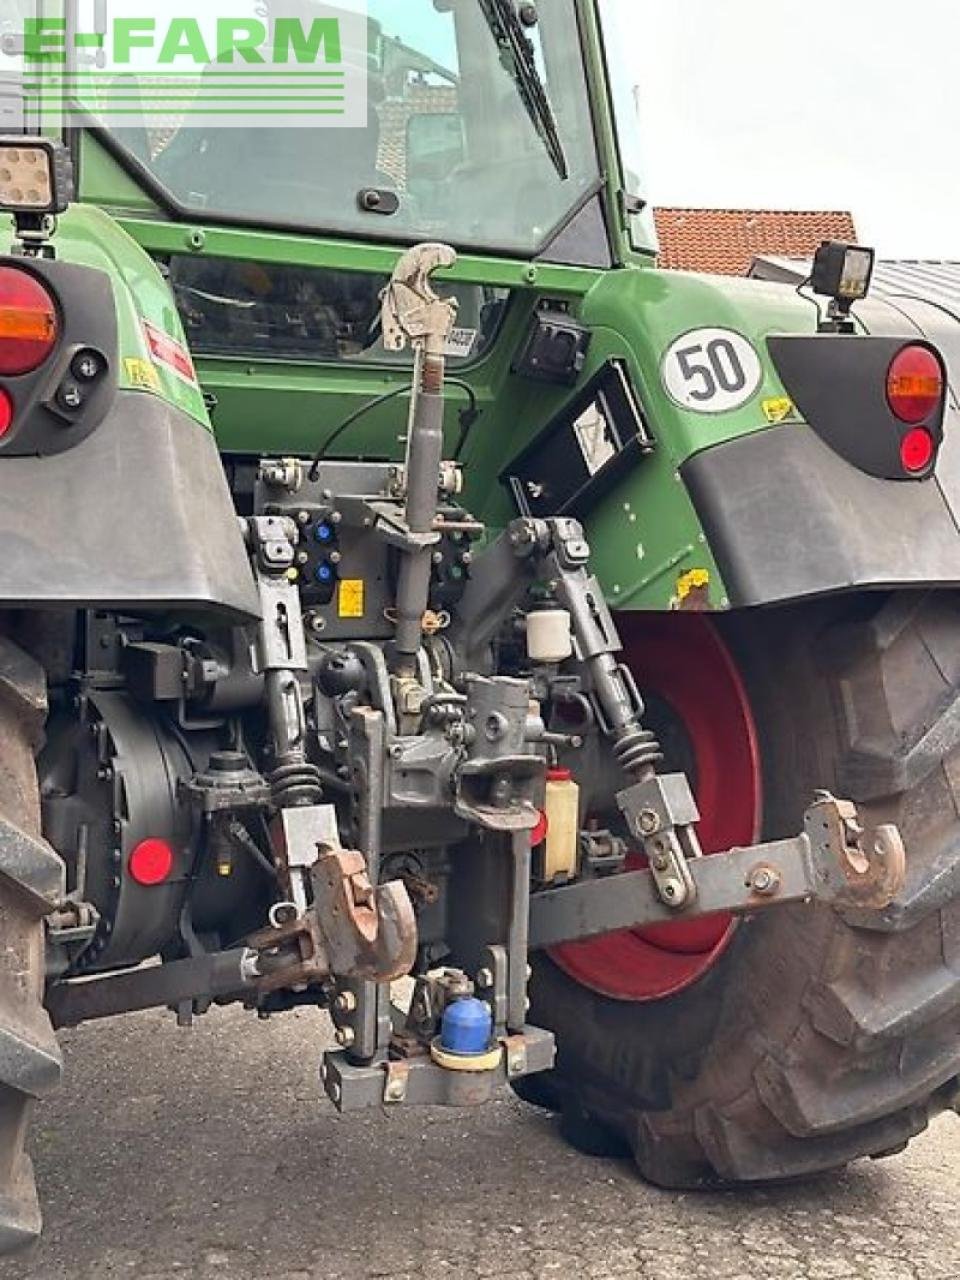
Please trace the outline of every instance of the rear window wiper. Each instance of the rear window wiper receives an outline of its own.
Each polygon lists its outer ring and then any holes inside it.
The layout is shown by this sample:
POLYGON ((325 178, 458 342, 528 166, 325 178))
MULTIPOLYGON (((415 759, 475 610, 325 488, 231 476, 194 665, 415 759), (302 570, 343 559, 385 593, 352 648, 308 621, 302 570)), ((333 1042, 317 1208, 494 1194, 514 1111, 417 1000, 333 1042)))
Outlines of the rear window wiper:
POLYGON ((526 109, 560 177, 565 180, 569 177, 569 169, 557 122, 546 90, 537 68, 534 44, 527 35, 512 0, 477 0, 499 49, 501 63, 513 79, 526 109))

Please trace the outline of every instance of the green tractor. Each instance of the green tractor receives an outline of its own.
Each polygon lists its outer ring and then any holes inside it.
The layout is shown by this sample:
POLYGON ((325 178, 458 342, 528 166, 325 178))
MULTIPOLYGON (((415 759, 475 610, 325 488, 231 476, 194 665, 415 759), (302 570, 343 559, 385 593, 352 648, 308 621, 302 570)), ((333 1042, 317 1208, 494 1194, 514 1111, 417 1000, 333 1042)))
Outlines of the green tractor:
MULTIPOLYGON (((869 302, 870 251, 828 243, 807 290, 662 272, 633 158, 635 129, 612 0, 409 0, 368 6, 366 126, 198 127, 181 100, 155 113, 148 81, 122 80, 135 104, 111 116, 110 98, 0 139, 0 204, 8 217, 0 286, 0 1247, 16 1251, 36 1238, 41 1220, 23 1133, 30 1108, 60 1081, 56 1028, 139 1009, 169 1006, 181 1023, 237 1000, 265 1018, 305 1004, 329 1009, 339 1046, 319 1064, 324 1091, 338 1109, 480 1104, 502 1085, 559 1114, 563 1133, 584 1150, 631 1149, 642 1176, 665 1188, 708 1188, 796 1178, 897 1151, 956 1099, 960 1062, 960 466, 949 372, 959 336, 920 302, 869 302)), ((299 47, 325 75, 351 52, 304 36, 299 47)), ((219 50, 196 93, 257 51, 248 29, 246 50, 219 50)))

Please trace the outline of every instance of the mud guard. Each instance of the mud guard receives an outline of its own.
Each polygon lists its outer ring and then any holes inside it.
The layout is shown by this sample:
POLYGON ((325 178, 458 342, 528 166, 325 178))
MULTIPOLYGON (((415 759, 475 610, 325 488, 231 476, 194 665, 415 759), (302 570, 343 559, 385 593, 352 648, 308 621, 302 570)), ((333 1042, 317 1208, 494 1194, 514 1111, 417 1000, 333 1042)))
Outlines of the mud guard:
MULTIPOLYGON (((918 483, 899 483, 870 475, 848 462, 808 425, 793 422, 717 446, 693 457, 680 470, 724 578, 731 608, 775 604, 859 590, 960 586, 960 414, 956 397, 960 372, 960 323, 938 307, 901 298, 895 303, 874 301, 860 309, 860 319, 873 337, 921 338, 934 344, 943 355, 950 377, 943 442, 934 477, 918 483)), ((860 413, 846 400, 863 433, 884 429, 866 396, 860 413)))
POLYGON ((98 430, 71 450, 53 457, 7 457, 0 460, 0 608, 53 606, 116 609, 139 613, 177 609, 243 620, 259 616, 258 598, 214 436, 182 411, 152 394, 120 391, 98 430))

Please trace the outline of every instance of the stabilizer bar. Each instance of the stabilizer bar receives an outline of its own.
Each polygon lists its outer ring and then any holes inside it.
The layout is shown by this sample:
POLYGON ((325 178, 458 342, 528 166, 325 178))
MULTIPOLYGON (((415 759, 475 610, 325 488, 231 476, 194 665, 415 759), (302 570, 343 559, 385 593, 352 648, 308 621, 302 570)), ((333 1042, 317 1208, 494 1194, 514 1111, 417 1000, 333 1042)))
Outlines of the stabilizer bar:
POLYGON ((905 858, 902 840, 896 826, 880 826, 867 847, 854 805, 824 793, 805 814, 804 831, 797 837, 688 860, 686 864, 695 890, 682 910, 670 906, 662 898, 652 871, 641 870, 540 892, 531 896, 529 949, 537 950, 614 931, 722 913, 748 915, 769 907, 817 899, 838 908, 882 909, 894 899, 905 880, 905 858))

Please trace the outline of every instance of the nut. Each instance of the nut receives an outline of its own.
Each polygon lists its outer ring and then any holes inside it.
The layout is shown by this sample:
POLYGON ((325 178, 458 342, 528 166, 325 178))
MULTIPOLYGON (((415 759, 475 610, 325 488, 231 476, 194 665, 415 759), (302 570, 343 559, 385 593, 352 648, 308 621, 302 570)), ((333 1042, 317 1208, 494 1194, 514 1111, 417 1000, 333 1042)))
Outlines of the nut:
POLYGON ((385 1093, 386 1100, 395 1102, 402 1101, 405 1096, 405 1090, 403 1082, 399 1080, 393 1080, 387 1086, 385 1093))
POLYGON ((339 1045, 344 1048, 349 1048, 354 1044, 356 1037, 355 1032, 349 1027, 337 1028, 335 1039, 339 1045))
POLYGON ((763 865, 753 869, 748 878, 748 887, 754 894, 765 897, 775 896, 779 891, 782 883, 779 871, 771 866, 763 865))
POLYGON ((334 1002, 334 1007, 337 1012, 342 1013, 351 1013, 355 1011, 357 1007, 357 996, 352 992, 348 991, 342 993, 337 996, 334 1002))
POLYGON ((495 983, 495 977, 491 969, 487 968, 481 968, 476 975, 476 984, 479 989, 489 989, 493 987, 495 983))
POLYGON ((660 830, 661 826, 661 822, 658 814, 649 808, 641 811, 638 817, 638 825, 642 834, 646 836, 651 836, 660 830))

